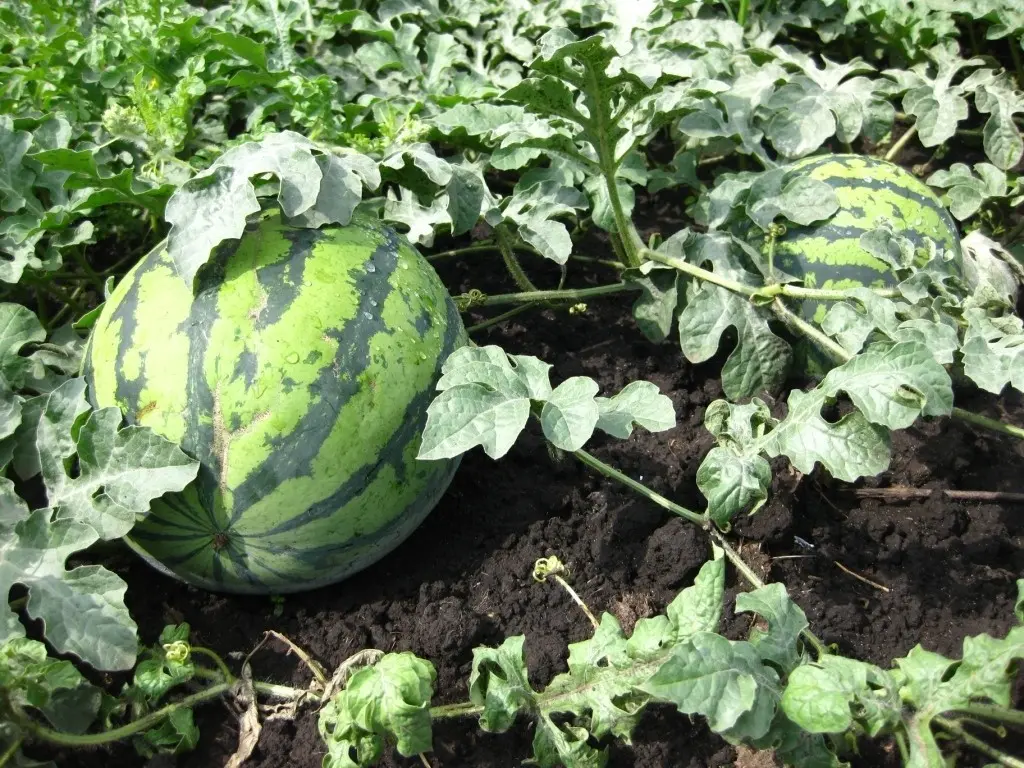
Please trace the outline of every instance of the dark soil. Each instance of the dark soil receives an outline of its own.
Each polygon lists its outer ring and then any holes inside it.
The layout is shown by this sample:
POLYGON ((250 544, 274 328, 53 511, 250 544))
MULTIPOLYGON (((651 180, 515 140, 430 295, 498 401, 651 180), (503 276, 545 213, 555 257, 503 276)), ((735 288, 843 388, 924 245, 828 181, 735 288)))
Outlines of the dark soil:
MULTIPOLYGON (((411 650, 437 666, 436 703, 466 700, 472 648, 524 633, 532 682, 539 687, 565 668, 567 643, 587 638, 591 626, 562 589, 531 580, 533 561, 554 553, 570 566, 572 583, 594 612, 614 612, 628 629, 637 618, 660 612, 678 591, 689 584, 709 554, 709 544, 698 529, 568 458, 552 461, 536 428, 528 431, 504 459, 494 462, 477 449, 467 455, 447 495, 422 527, 400 548, 371 568, 339 585, 286 598, 279 616, 271 600, 220 596, 183 586, 126 557, 119 570, 130 585, 126 599, 146 642, 153 642, 164 623, 186 620, 193 628, 193 641, 225 655, 252 650, 267 629, 276 629, 332 669, 359 649, 411 650)), ((892 504, 855 498, 850 487, 817 473, 802 478, 777 461, 771 500, 757 516, 738 521, 732 539, 765 580, 783 582, 819 637, 847 655, 885 666, 917 645, 958 658, 963 637, 984 632, 1001 637, 1012 624, 1016 578, 1024 572, 1024 507, 1000 504, 931 500, 892 504), (828 558, 773 559, 801 553, 795 535, 815 544, 828 558), (833 560, 886 588, 875 588, 843 572, 833 560)), ((722 358, 700 366, 688 365, 676 344, 646 342, 631 320, 628 296, 594 301, 584 315, 569 315, 564 309, 527 312, 477 335, 478 343, 500 343, 508 352, 533 354, 553 364, 555 380, 581 374, 596 378, 605 394, 641 377, 655 383, 673 399, 679 421, 676 429, 655 435, 641 431, 626 441, 596 439, 591 448, 598 457, 691 509, 703 509, 694 475, 712 440, 703 427, 704 408, 721 394, 718 378, 722 358)), ((945 418, 895 435, 891 470, 866 485, 1024 492, 1024 445, 945 418)), ((645 768, 765 764, 740 755, 704 726, 667 708, 651 708, 636 733, 633 747, 613 745, 611 766, 645 768)), ((436 725, 432 766, 517 767, 530 753, 531 729, 523 722, 506 735, 485 735, 473 721, 450 721, 436 725)), ((306 713, 294 722, 268 722, 249 765, 253 768, 319 768, 323 754, 314 713, 306 713)), ((237 722, 221 704, 210 704, 196 712, 203 735, 197 751, 158 764, 202 768, 221 766, 236 747, 237 722)), ((498 259, 484 255, 440 266, 453 294, 474 287, 493 293, 511 290, 498 259)), ((281 645, 272 645, 253 659, 256 676, 303 687, 310 675, 281 645)), ((1021 399, 966 392, 957 403, 1021 425, 1024 421, 1021 399)), ((57 759, 66 768, 143 765, 129 746, 57 759)), ((734 594, 747 587, 731 569, 723 630, 731 638, 745 637, 751 619, 732 613, 734 594)), ((864 744, 854 766, 897 766, 898 753, 891 744, 864 744)), ((573 268, 572 285, 605 283, 615 275, 573 268)), ((382 766, 415 766, 421 763, 387 754, 382 766)), ((553 285, 552 275, 540 272, 536 280, 553 285)))

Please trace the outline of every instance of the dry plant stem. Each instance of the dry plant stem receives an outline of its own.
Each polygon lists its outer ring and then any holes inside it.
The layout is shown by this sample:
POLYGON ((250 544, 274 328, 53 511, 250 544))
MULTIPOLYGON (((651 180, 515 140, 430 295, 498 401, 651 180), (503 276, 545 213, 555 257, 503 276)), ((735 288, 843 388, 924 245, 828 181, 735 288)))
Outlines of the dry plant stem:
POLYGON ((1024 768, 1024 761, 1003 753, 970 733, 957 722, 946 718, 937 716, 932 720, 936 725, 954 735, 970 747, 1008 768, 1024 768))
POLYGON ((596 631, 600 627, 599 622, 582 599, 563 577, 557 574, 550 574, 550 577, 555 579, 558 584, 568 593, 571 598, 582 610, 596 631))
POLYGON ((888 161, 892 161, 917 133, 917 124, 915 123, 896 141, 884 156, 884 160, 888 161))
POLYGON ((929 498, 935 496, 941 496, 947 499, 953 500, 991 502, 1024 503, 1024 493, 989 491, 970 491, 939 489, 923 489, 900 486, 895 486, 884 488, 865 488, 853 489, 854 495, 860 498, 872 498, 895 502, 929 498))

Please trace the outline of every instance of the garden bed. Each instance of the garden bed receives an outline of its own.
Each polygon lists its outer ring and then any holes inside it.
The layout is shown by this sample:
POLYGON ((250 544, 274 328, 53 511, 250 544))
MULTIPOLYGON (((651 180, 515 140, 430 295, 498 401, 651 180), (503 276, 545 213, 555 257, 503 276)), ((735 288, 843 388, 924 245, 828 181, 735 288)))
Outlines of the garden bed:
MULTIPOLYGON (((225 654, 250 651, 268 630, 280 631, 331 669, 360 649, 411 650, 437 667, 436 702, 464 701, 473 648, 524 633, 532 683, 539 687, 565 668, 566 644, 590 637, 590 624, 562 589, 531 579, 535 559, 555 554, 571 568, 571 583, 594 612, 611 611, 627 631, 637 618, 659 613, 678 591, 691 583, 710 551, 701 531, 568 458, 551 461, 538 429, 531 429, 500 462, 470 451, 442 503, 405 544, 375 566, 336 586, 287 597, 279 608, 268 599, 216 595, 179 585, 127 555, 117 570, 130 585, 126 601, 148 642, 168 623, 189 622, 195 642, 225 654)), ((767 506, 752 518, 738 520, 734 530, 742 553, 765 581, 781 581, 809 619, 812 631, 844 655, 885 666, 917 644, 956 659, 965 637, 985 632, 1001 638, 1012 624, 1017 577, 1024 571, 1024 505, 931 499, 896 503, 856 499, 853 487, 888 487, 1021 492, 1024 458, 1021 443, 946 419, 896 433, 892 470, 857 486, 834 482, 819 472, 803 477, 779 470, 767 506), (823 558, 772 559, 807 554, 793 539, 800 537, 888 592, 863 583, 823 558)), ((612 392, 637 379, 649 379, 671 397, 680 423, 670 431, 595 445, 594 454, 685 506, 699 507, 694 474, 713 440, 703 427, 704 407, 720 396, 720 358, 696 367, 683 361, 674 346, 650 344, 635 330, 625 299, 594 300, 583 317, 549 310, 530 311, 482 334, 477 343, 498 343, 510 353, 533 353, 552 363, 560 376, 587 375, 612 392)), ((764 756, 737 763, 737 752, 705 727, 663 706, 646 713, 631 748, 615 745, 610 765, 641 768, 769 765, 764 756)), ((485 735, 472 718, 437 724, 433 766, 517 767, 528 756, 532 737, 525 721, 507 735, 485 735)), ((251 768, 319 768, 324 750, 314 714, 266 724, 251 768)), ((181 768, 221 765, 237 746, 237 724, 221 704, 210 704, 196 712, 202 735, 197 752, 177 758, 181 768)), ((455 294, 471 285, 495 293, 511 288, 492 260, 471 258, 438 266, 455 294)), ((254 661, 254 673, 266 679, 304 687, 310 674, 273 641, 254 661)), ((1024 423, 1024 408, 1016 393, 998 398, 981 393, 968 400, 970 407, 1011 423, 1024 423)), ((128 746, 112 754, 66 755, 58 763, 69 768, 141 763, 128 746)), ((733 595, 747 586, 730 575, 723 635, 745 637, 752 619, 731 612, 733 595)), ((900 765, 892 744, 865 744, 856 768, 900 765)), ((412 766, 418 762, 389 753, 382 766, 412 766)), ((579 287, 608 277, 583 271, 578 274, 579 287)))

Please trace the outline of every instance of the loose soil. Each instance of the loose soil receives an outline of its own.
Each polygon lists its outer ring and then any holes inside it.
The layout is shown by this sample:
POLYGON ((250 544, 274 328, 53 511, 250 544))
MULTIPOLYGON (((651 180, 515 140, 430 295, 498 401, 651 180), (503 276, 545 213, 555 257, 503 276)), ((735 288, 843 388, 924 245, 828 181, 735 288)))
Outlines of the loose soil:
MULTIPOLYGON (((523 633, 532 682, 540 687, 566 667, 566 644, 587 638, 591 628, 585 616, 555 583, 537 584, 530 576, 535 559, 555 554, 569 565, 573 585, 594 612, 612 611, 629 631, 637 618, 660 612, 678 591, 689 584, 711 551, 701 531, 568 458, 552 459, 537 429, 531 427, 503 460, 493 461, 477 449, 467 455, 449 491, 427 521, 393 554, 342 584, 285 599, 278 607, 268 599, 221 596, 190 588, 163 577, 129 555, 112 563, 129 584, 127 602, 146 642, 152 642, 166 622, 189 621, 195 642, 227 655, 251 650, 269 629, 280 631, 331 669, 360 649, 409 650, 431 661, 437 669, 436 704, 465 700, 473 648, 523 633)), ((1024 506, 931 499, 895 504, 854 498, 850 487, 818 472, 800 477, 777 461, 770 502, 756 516, 736 521, 732 539, 763 579, 782 582, 807 615, 813 632, 844 654, 885 666, 917 645, 957 658, 964 636, 985 632, 1001 637, 1012 624, 1016 578, 1024 572, 1024 506), (824 557, 780 558, 806 554, 793 537, 812 542, 824 557), (841 570, 833 560, 885 588, 874 588, 841 570)), ((632 321, 628 294, 592 301, 586 313, 572 316, 564 309, 532 310, 475 335, 477 342, 501 344, 508 352, 534 354, 553 364, 554 379, 590 375, 607 394, 636 379, 650 379, 672 398, 679 419, 677 428, 654 436, 641 430, 627 441, 596 438, 591 448, 598 457, 691 509, 703 509, 694 474, 713 441, 702 425, 705 408, 722 394, 717 378, 724 356, 696 367, 682 359, 677 343, 653 344, 644 339, 632 321)), ((943 418, 894 435, 892 469, 863 485, 1024 492, 1024 444, 943 418)), ((772 765, 767 756, 729 747, 697 718, 693 722, 667 707, 648 709, 631 746, 613 745, 610 766, 643 768, 772 765)), ((531 730, 525 723, 502 735, 484 734, 473 721, 437 723, 432 766, 517 767, 530 753, 531 730)), ((248 766, 252 768, 319 768, 324 753, 313 712, 290 722, 268 722, 248 766)), ((237 723, 223 705, 210 703, 196 713, 203 736, 195 752, 153 764, 198 768, 221 766, 236 747, 237 723)), ((475 287, 490 293, 513 291, 498 259, 485 254, 437 265, 453 294, 475 287)), ((309 674, 280 644, 270 644, 253 659, 256 676, 276 682, 304 687, 309 674)), ((1024 425, 1022 399, 963 390, 957 404, 1024 425)), ((69 768, 144 765, 128 746, 57 759, 69 768)), ((731 638, 745 637, 751 618, 731 611, 736 591, 748 588, 731 569, 723 630, 731 638)), ((891 744, 864 745, 853 766, 898 766, 898 753, 891 744)), ((614 271, 573 264, 570 284, 581 287, 614 280, 614 271)), ((531 261, 526 266, 547 287, 558 279, 531 261)), ((387 754, 382 766, 420 766, 420 762, 387 754)), ((487 316, 473 311, 469 325, 487 316)))

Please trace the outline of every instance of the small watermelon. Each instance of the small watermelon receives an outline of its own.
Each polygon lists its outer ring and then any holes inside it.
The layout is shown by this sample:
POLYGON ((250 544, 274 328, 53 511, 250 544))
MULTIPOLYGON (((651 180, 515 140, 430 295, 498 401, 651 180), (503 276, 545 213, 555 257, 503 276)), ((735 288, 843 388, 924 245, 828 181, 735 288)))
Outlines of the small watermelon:
POLYGON ((115 289, 94 328, 83 365, 94 406, 119 406, 129 423, 144 425, 176 443, 201 463, 198 479, 181 493, 160 498, 127 537, 128 544, 159 570, 206 589, 238 593, 289 593, 336 582, 376 561, 403 541, 426 517, 449 485, 459 461, 424 461, 414 458, 444 358, 468 340, 458 310, 430 264, 402 237, 375 219, 356 217, 348 226, 315 229, 291 227, 273 210, 252 219, 240 239, 221 243, 199 274, 194 292, 179 276, 165 248, 157 248, 141 260, 115 289))
MULTIPOLYGON (((866 251, 860 244, 861 236, 877 227, 880 220, 887 219, 896 233, 905 236, 919 249, 935 246, 939 251, 953 251, 954 257, 947 267, 959 274, 963 258, 956 224, 939 199, 926 184, 898 165, 868 156, 841 154, 808 157, 789 165, 792 175, 802 175, 829 184, 839 200, 839 210, 829 219, 804 227, 787 222, 787 232, 776 242, 774 262, 780 269, 802 280, 805 288, 842 289, 860 286, 881 288, 896 286, 897 279, 889 266, 866 251)), ((802 318, 820 323, 830 305, 826 302, 804 300, 799 307, 802 318)))

